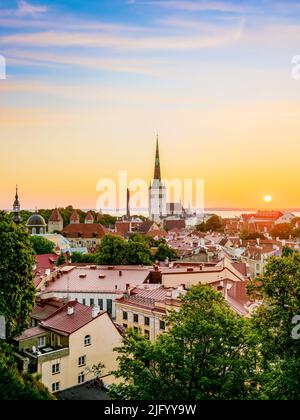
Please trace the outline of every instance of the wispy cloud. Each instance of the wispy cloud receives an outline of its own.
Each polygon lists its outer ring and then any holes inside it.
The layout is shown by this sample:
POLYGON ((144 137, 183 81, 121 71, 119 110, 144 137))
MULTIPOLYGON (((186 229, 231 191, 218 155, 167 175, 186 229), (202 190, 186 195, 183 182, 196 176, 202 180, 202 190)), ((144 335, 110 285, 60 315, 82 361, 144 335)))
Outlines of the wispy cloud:
POLYGON ((37 5, 33 5, 24 0, 20 0, 18 4, 18 8, 16 12, 16 15, 21 16, 38 16, 47 12, 48 11, 48 7, 47 6, 37 5))
POLYGON ((38 17, 48 12, 49 10, 48 6, 40 5, 34 5, 24 0, 19 0, 17 8, 7 9, 0 8, 0 17, 10 16, 11 17, 38 17))
POLYGON ((175 10, 195 12, 206 11, 224 12, 231 13, 243 13, 250 10, 250 8, 235 3, 225 2, 206 1, 172 0, 143 0, 141 1, 136 1, 135 4, 141 4, 160 7, 175 10))
POLYGON ((69 32, 55 32, 53 31, 27 34, 17 34, 0 37, 0 44, 5 45, 15 45, 35 47, 45 46, 52 47, 96 47, 119 50, 188 50, 208 48, 212 48, 235 42, 238 38, 240 34, 240 25, 236 28, 215 29, 214 33, 207 34, 195 33, 188 36, 151 36, 129 37, 125 35, 117 35, 109 33, 69 32))

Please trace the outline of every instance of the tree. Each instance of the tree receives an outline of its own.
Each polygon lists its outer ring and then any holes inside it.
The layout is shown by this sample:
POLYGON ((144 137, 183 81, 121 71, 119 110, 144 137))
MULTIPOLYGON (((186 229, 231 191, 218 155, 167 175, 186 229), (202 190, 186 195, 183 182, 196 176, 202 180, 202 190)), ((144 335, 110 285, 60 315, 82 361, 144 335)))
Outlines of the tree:
POLYGON ((259 292, 264 302, 256 312, 252 320, 253 328, 259 336, 260 351, 262 357, 261 372, 262 370, 261 391, 267 399, 300 400, 300 340, 296 340, 292 335, 293 325, 293 320, 295 315, 300 315, 300 272, 299 255, 285 251, 285 256, 281 257, 273 257, 269 259, 266 267, 265 274, 258 282, 254 282, 253 290, 259 292))
POLYGON ((224 231, 222 220, 219 216, 215 215, 212 215, 208 220, 206 223, 206 229, 207 231, 220 232, 224 231))
POLYGON ((206 221, 208 222, 203 222, 197 225, 196 228, 198 231, 203 232, 213 231, 214 232, 223 232, 224 230, 224 228, 222 220, 219 216, 215 215, 213 215, 206 221))
POLYGON ((13 349, 5 343, 0 343, 0 400, 52 400, 54 399, 48 391, 38 380, 38 379, 29 374, 21 374, 18 372, 16 364, 12 355, 13 349))
POLYGON ((162 243, 158 245, 158 250, 156 254, 155 255, 155 259, 159 261, 164 261, 167 259, 172 260, 177 258, 177 255, 175 251, 166 244, 162 243))
POLYGON ((265 237, 262 233, 258 232, 250 232, 246 230, 245 230, 241 232, 240 237, 243 240, 248 240, 265 239, 265 237))
POLYGON ((129 242, 125 244, 124 255, 126 264, 133 265, 152 265, 152 257, 149 245, 147 243, 143 242, 133 241, 129 241, 129 242))
POLYGON ((109 234, 104 236, 95 257, 96 264, 109 265, 115 264, 116 265, 120 265, 124 264, 125 258, 125 240, 119 236, 114 236, 109 234))
POLYGON ((273 238, 288 239, 292 236, 293 232, 293 229, 291 225, 287 223, 281 223, 283 224, 279 224, 275 225, 271 232, 271 234, 273 238))
POLYGON ((119 354, 119 369, 113 374, 126 381, 118 385, 113 385, 110 390, 110 398, 115 399, 156 400, 163 398, 167 400, 196 400, 251 399, 257 397, 256 378, 256 355, 255 338, 249 330, 247 321, 231 311, 220 293, 207 286, 195 286, 182 299, 182 305, 179 312, 173 312, 166 318, 167 332, 159 336, 156 341, 152 343, 131 329, 126 334, 123 341, 123 347, 116 349, 119 354))
POLYGON ((55 244, 46 238, 39 236, 30 236, 30 240, 35 253, 35 254, 40 255, 49 254, 53 253, 55 248, 55 244))
POLYGON ((65 264, 66 262, 66 261, 65 257, 62 253, 57 260, 56 262, 56 266, 60 266, 65 264))
POLYGON ((112 216, 108 214, 104 214, 100 216, 96 222, 99 223, 108 228, 111 227, 115 226, 116 220, 117 222, 117 217, 112 216))
POLYGON ((74 252, 73 254, 72 252, 71 259, 72 263, 80 263, 95 264, 96 262, 96 255, 94 254, 83 254, 78 252, 74 252))
POLYGON ((30 240, 28 234, 22 226, 18 226, 13 223, 8 215, 0 211, 0 309, 0 313, 6 317, 7 337, 10 339, 21 333, 28 325, 30 314, 34 304, 35 293, 35 289, 33 281, 33 268, 36 262, 30 240))

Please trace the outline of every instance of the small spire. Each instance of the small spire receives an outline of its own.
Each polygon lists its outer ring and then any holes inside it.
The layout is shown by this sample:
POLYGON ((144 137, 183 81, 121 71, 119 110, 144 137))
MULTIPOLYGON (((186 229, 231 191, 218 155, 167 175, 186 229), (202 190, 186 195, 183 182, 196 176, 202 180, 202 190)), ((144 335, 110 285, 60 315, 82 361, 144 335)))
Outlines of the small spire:
POLYGON ((160 163, 159 146, 159 138, 157 133, 156 149, 155 164, 154 175, 154 179, 157 180, 161 181, 161 174, 160 163))
POLYGON ((19 200, 18 191, 18 185, 16 185, 16 189, 15 200, 13 204, 13 220, 16 224, 20 224, 22 220, 20 215, 21 207, 19 200))

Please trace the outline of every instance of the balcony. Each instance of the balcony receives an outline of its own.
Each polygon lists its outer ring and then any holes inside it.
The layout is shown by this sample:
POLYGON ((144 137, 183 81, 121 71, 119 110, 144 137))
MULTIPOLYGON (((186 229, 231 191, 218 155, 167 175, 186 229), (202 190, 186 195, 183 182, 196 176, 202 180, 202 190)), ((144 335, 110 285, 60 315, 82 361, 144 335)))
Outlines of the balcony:
POLYGON ((37 349, 37 352, 34 353, 33 351, 24 350, 24 354, 31 359, 34 363, 34 364, 45 363, 45 362, 65 357, 69 355, 70 351, 68 347, 64 348, 56 348, 48 346, 43 348, 37 349))

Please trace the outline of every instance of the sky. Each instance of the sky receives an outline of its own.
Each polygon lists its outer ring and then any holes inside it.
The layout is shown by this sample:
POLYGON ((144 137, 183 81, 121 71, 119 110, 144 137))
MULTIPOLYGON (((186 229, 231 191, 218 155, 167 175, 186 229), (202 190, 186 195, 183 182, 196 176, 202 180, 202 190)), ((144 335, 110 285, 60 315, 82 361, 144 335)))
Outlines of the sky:
POLYGON ((119 170, 128 171, 128 179, 141 178, 149 182, 153 174, 156 133, 159 133, 162 173, 166 179, 205 179, 205 206, 211 208, 300 208, 299 180, 300 128, 300 79, 292 77, 293 63, 300 54, 300 1, 267 0, 239 1, 163 0, 0 0, 0 55, 6 60, 6 79, 0 80, 0 208, 11 208, 15 185, 19 185, 22 208, 43 208, 70 205, 83 208, 95 208, 99 194, 95 187, 102 178, 117 179, 119 170), (266 203, 262 198, 267 195, 272 195, 272 203, 266 203))

